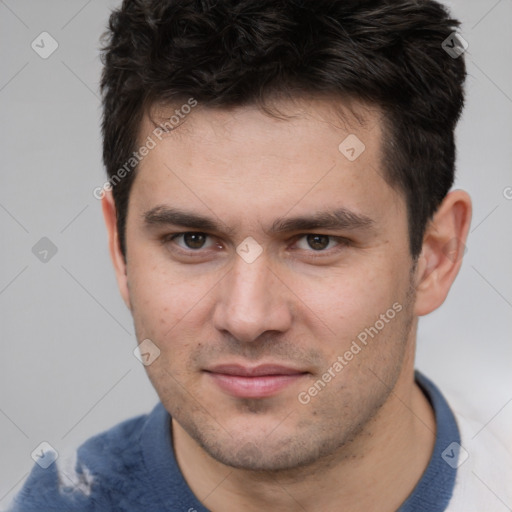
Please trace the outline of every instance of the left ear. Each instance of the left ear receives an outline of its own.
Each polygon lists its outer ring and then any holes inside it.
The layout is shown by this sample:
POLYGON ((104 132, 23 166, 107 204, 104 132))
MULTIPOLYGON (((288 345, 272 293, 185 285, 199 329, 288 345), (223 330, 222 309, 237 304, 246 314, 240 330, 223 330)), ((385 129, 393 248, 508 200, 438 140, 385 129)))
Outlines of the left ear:
POLYGON ((425 315, 437 309, 445 300, 452 284, 459 271, 466 248, 465 244, 468 235, 471 219, 472 209, 471 200, 468 194, 461 190, 456 190, 449 193, 445 198, 427 227, 424 237, 422 251, 418 261, 416 272, 416 291, 415 314, 419 316, 425 315))

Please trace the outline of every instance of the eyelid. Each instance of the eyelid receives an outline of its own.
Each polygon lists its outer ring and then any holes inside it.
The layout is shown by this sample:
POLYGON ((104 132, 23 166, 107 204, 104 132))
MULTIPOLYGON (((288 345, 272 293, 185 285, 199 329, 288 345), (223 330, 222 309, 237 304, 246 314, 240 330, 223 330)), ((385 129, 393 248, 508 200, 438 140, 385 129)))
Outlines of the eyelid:
POLYGON ((298 249, 320 256, 323 254, 329 254, 335 249, 345 247, 351 244, 351 240, 350 240, 345 237, 327 234, 322 233, 318 232, 312 232, 310 233, 303 233, 299 234, 294 237, 295 242, 293 243, 296 244, 300 240, 305 237, 310 236, 323 236, 327 237, 332 241, 338 242, 336 246, 329 249, 318 250, 316 251, 313 249, 308 250, 302 249, 298 249))
POLYGON ((169 234, 164 236, 162 239, 162 243, 166 243, 173 242, 177 246, 179 250, 189 253, 199 253, 210 248, 211 247, 205 247, 207 248, 202 247, 198 249, 193 249, 180 246, 179 244, 175 242, 176 239, 185 235, 192 234, 197 234, 204 235, 207 239, 206 243, 208 243, 208 239, 212 239, 210 243, 215 243, 213 236, 205 232, 201 231, 195 231, 187 231, 169 234))

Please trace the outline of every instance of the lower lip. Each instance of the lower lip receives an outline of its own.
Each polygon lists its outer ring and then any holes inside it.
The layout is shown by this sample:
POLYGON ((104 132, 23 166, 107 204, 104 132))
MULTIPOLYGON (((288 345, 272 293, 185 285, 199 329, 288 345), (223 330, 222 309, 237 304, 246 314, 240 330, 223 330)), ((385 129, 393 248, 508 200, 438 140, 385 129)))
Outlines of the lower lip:
POLYGON ((249 377, 207 372, 208 374, 221 389, 231 395, 240 398, 262 398, 269 397, 276 394, 288 386, 298 381, 305 374, 277 375, 268 375, 249 377))

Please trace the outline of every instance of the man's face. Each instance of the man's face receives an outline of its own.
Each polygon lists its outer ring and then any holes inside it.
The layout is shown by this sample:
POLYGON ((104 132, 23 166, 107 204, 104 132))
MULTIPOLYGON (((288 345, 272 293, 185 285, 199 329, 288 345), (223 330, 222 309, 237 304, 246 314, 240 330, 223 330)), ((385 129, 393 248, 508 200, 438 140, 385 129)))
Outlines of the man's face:
MULTIPOLYGON (((281 111, 295 116, 285 120, 269 117, 253 106, 230 111, 196 108, 181 127, 158 142, 141 163, 131 191, 126 228, 128 302, 132 311, 138 340, 150 339, 161 350, 160 355, 146 370, 163 403, 176 422, 214 458, 226 464, 249 469, 282 469, 308 464, 350 442, 374 418, 401 377, 404 355, 411 353, 414 340, 411 283, 412 260, 409 251, 405 202, 401 194, 386 183, 381 162, 381 131, 378 112, 356 105, 357 113, 365 119, 364 127, 348 113, 343 121, 328 101, 315 101, 279 105, 281 111), (208 218, 208 224, 193 217, 208 218)), ((140 140, 150 136, 154 126, 144 119, 140 140)))

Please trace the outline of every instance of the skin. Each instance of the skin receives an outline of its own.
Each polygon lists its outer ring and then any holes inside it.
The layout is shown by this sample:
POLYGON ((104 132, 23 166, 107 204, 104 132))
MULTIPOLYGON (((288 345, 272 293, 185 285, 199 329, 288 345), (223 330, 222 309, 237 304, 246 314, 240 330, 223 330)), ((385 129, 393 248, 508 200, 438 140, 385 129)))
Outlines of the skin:
MULTIPOLYGON (((465 191, 450 192, 426 230, 422 254, 415 263, 410 255, 405 200, 401 192, 386 183, 381 162, 382 131, 379 110, 355 103, 339 112, 328 99, 280 101, 279 110, 293 116, 285 120, 266 115, 254 106, 225 110, 196 108, 180 127, 162 139, 140 164, 130 195, 126 229, 127 261, 119 251, 115 206, 110 192, 102 202, 120 292, 132 313, 138 340, 151 339, 162 353, 146 370, 162 402, 171 415, 174 450, 183 475, 196 496, 213 512, 250 511, 340 510, 373 512, 395 511, 414 488, 428 464, 435 440, 435 419, 429 403, 413 380, 417 319, 441 306, 459 269, 471 215, 471 202, 465 191), (300 369, 304 374, 273 396, 262 398, 235 398, 220 388, 206 369, 225 362, 251 366, 270 362, 300 369), (340 207, 371 220, 366 225, 274 232, 270 228, 278 218, 306 217, 340 207), (397 302, 403 308, 305 405, 297 397, 319 380, 365 329, 370 327, 397 302), (169 236, 201 230, 190 226, 145 222, 145 216, 157 207, 177 208, 209 218, 219 225, 214 231, 202 230, 208 237, 196 239, 182 236, 171 240, 169 236), (351 162, 337 148, 348 134, 355 134, 367 148, 351 162), (264 251, 250 264, 235 250, 250 235, 264 251), (328 235, 320 249, 307 234, 328 235)), ((143 141, 154 128, 145 116, 139 135, 143 141)))

